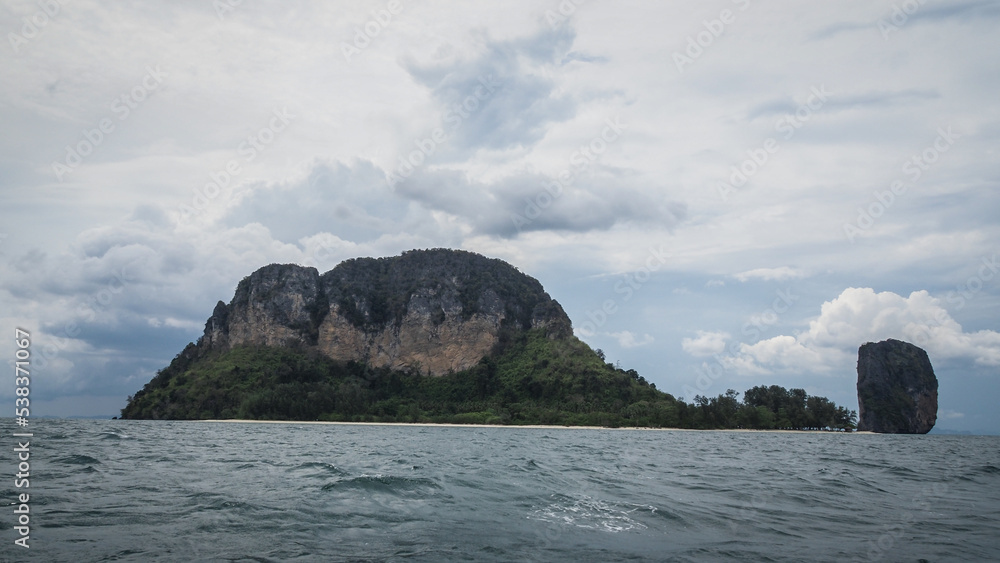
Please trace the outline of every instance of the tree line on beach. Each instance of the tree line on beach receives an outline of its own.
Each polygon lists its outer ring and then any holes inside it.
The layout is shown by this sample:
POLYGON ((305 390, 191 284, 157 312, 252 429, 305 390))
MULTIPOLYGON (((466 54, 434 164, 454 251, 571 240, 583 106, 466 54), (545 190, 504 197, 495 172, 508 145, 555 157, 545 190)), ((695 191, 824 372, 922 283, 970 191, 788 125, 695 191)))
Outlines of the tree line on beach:
POLYGON ((696 409, 691 419, 694 428, 726 428, 812 430, 855 430, 857 422, 856 412, 837 405, 825 397, 810 396, 802 389, 786 389, 777 385, 753 387, 745 392, 741 402, 738 398, 738 393, 730 388, 726 393, 713 398, 696 395, 690 408, 696 409))

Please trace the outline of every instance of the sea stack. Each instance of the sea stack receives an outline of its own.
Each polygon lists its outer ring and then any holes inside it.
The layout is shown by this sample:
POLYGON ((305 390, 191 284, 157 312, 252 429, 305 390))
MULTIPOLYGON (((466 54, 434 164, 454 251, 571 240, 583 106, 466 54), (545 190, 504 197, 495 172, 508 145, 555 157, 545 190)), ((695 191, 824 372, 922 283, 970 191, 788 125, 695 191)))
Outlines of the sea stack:
POLYGON ((859 406, 858 430, 880 433, 909 434, 925 434, 932 429, 936 421, 938 401, 938 383, 927 354, 924 350, 912 344, 897 340, 889 339, 878 343, 866 343, 860 347, 857 367, 858 377, 857 386, 859 406))

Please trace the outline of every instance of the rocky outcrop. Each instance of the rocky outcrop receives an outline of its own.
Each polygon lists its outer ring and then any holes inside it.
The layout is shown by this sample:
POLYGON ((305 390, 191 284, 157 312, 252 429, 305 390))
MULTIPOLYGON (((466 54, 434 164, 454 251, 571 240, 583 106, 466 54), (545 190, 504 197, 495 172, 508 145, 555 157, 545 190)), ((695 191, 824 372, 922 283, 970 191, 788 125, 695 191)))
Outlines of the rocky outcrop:
POLYGON ((539 282, 502 261, 463 251, 440 249, 408 252, 391 258, 361 258, 346 261, 321 276, 315 268, 273 264, 260 269, 241 281, 230 304, 218 303, 197 346, 203 349, 221 349, 250 345, 309 347, 333 359, 362 361, 376 367, 414 370, 435 375, 471 368, 494 349, 506 333, 534 328, 544 329, 550 338, 566 338, 572 334, 570 321, 559 304, 548 296, 539 282))
POLYGON ((203 339, 204 344, 213 348, 250 344, 272 346, 286 346, 298 344, 315 344, 315 332, 313 328, 318 312, 317 307, 320 301, 320 277, 316 269, 292 265, 272 265, 261 268, 241 281, 230 304, 219 302, 207 322, 203 339))
POLYGON ((857 385, 859 406, 858 430, 882 433, 911 434, 924 434, 930 431, 936 423, 938 391, 938 383, 926 352, 917 346, 902 341, 889 339, 878 343, 866 343, 860 347, 857 367, 858 375, 857 385))

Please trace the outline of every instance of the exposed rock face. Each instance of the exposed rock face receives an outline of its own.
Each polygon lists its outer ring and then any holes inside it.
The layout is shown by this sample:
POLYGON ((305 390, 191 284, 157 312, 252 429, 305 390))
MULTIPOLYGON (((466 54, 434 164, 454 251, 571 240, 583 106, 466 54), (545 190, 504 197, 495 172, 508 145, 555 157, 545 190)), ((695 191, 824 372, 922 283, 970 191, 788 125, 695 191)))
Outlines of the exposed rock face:
POLYGON ((546 330, 550 338, 565 338, 572 334, 570 321, 558 303, 550 298, 537 280, 523 274, 505 262, 462 251, 440 249, 407 252, 397 258, 361 258, 346 261, 321 276, 315 268, 274 264, 261 268, 240 282, 229 306, 220 301, 206 325, 199 347, 222 348, 242 345, 301 346, 314 348, 333 359, 365 361, 376 367, 411 368, 434 375, 470 368, 496 347, 504 332, 540 328, 546 330))
POLYGON ((859 415, 858 430, 882 433, 913 434, 924 434, 932 429, 936 421, 938 390, 938 383, 926 352, 917 346, 901 341, 889 339, 878 343, 866 343, 859 348, 857 388, 859 404, 859 415))

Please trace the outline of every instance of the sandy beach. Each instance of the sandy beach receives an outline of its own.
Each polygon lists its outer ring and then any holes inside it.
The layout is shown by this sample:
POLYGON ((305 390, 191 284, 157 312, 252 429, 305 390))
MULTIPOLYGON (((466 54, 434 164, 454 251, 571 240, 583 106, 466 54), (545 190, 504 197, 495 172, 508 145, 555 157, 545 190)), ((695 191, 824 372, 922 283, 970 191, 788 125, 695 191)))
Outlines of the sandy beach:
POLYGON ((474 424, 434 423, 406 423, 370 422, 314 421, 285 421, 238 419, 207 419, 184 422, 225 423, 253 423, 276 424, 313 425, 389 426, 416 427, 492 428, 521 429, 568 429, 591 430, 611 430, 615 431, 628 430, 655 431, 704 432, 776 433, 788 433, 839 434, 876 434, 871 432, 844 432, 805 430, 768 430, 746 429, 712 429, 706 430, 698 429, 676 428, 624 427, 615 428, 596 426, 527 425, 496 425, 474 424))

